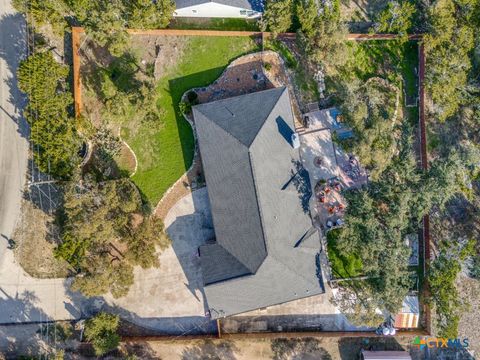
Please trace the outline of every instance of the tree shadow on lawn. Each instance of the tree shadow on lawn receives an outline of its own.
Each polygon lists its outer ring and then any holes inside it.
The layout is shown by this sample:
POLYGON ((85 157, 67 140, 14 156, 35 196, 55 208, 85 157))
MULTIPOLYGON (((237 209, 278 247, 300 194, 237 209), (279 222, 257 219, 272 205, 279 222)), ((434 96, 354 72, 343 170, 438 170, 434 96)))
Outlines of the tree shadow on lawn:
POLYGON ((219 77, 224 69, 224 67, 218 67, 212 69, 169 80, 168 85, 168 91, 171 97, 175 114, 176 124, 180 141, 184 165, 186 170, 188 170, 192 163, 196 146, 193 130, 191 125, 184 117, 179 106, 183 94, 191 89, 199 87, 206 87, 209 85, 219 77))

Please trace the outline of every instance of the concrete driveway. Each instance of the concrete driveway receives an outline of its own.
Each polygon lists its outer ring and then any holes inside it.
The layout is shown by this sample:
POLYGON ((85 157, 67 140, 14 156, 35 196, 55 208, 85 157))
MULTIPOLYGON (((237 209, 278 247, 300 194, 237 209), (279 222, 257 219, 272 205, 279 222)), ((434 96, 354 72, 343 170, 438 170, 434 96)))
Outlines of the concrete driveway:
POLYGON ((200 265, 197 249, 199 245, 203 244, 214 235, 207 190, 203 188, 185 196, 172 207, 164 220, 167 231, 173 244, 159 255, 160 267, 146 270, 139 268, 135 270, 135 282, 127 296, 120 299, 114 299, 109 296, 105 297, 109 306, 117 306, 116 311, 125 318, 141 325, 174 334, 213 332, 215 328, 215 323, 205 316, 207 308, 205 301, 200 265))
POLYGON ((0 324, 11 323, 38 322, 52 320, 76 319, 87 316, 101 309, 114 312, 139 325, 173 335, 203 333, 215 333, 216 324, 205 316, 206 306, 202 283, 199 260, 197 254, 197 248, 213 236, 213 230, 206 187, 184 197, 171 209, 166 218, 165 225, 173 244, 159 255, 160 267, 146 270, 139 268, 135 268, 135 282, 126 297, 115 299, 109 295, 88 299, 77 293, 69 291, 70 279, 36 279, 27 275, 15 260, 11 251, 7 251, 4 265, 0 270, 0 324))

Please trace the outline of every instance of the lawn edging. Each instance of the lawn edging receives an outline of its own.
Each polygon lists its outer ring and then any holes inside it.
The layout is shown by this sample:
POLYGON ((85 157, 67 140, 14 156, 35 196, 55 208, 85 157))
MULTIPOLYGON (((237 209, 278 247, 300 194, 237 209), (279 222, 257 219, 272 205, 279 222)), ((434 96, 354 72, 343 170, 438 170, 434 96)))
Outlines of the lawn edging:
POLYGON ((121 127, 119 127, 118 136, 120 140, 129 150, 132 154, 135 161, 135 165, 134 170, 129 176, 130 178, 134 176, 136 174, 138 166, 138 160, 135 152, 134 151, 126 141, 122 139, 121 134, 121 127))
MULTIPOLYGON (((189 118, 186 114, 182 112, 183 118, 188 122, 192 129, 193 136, 194 142, 194 152, 192 162, 190 166, 182 176, 173 184, 166 190, 162 197, 158 202, 154 209, 153 214, 159 217, 163 220, 168 213, 171 207, 166 209, 162 207, 168 196, 172 194, 181 183, 187 191, 178 198, 177 201, 187 194, 192 192, 192 188, 191 183, 188 183, 189 173, 193 171, 195 167, 199 165, 199 153, 197 137, 196 130, 193 120, 189 118), (187 183, 188 187, 183 184, 185 184, 185 180, 187 180, 186 185, 187 183)), ((181 101, 184 101, 187 93, 193 89, 189 89, 182 96, 181 101)))

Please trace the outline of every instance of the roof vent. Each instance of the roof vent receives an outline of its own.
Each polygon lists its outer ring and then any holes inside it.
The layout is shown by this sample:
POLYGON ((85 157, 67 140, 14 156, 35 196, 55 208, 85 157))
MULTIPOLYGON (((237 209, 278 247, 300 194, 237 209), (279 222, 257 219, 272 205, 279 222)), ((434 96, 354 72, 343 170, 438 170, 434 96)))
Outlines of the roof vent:
POLYGON ((300 142, 298 133, 294 132, 291 136, 291 143, 294 149, 298 149, 300 146, 300 142))

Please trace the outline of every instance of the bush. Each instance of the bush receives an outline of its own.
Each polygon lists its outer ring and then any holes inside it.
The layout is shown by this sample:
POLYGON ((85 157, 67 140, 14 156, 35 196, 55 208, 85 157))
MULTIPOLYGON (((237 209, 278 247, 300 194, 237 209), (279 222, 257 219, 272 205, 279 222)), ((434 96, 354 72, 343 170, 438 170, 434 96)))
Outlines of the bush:
POLYGON ((35 147, 34 157, 35 163, 41 171, 47 173, 60 180, 68 180, 71 176, 79 162, 79 158, 77 153, 80 148, 80 141, 75 126, 75 122, 70 113, 73 103, 71 95, 67 90, 66 81, 69 71, 68 67, 57 63, 50 52, 42 52, 30 56, 21 62, 18 71, 19 89, 28 95, 28 104, 25 109, 25 116, 31 127, 31 134, 30 138, 35 147))
POLYGON ((470 269, 470 273, 473 278, 480 279, 480 256, 478 253, 477 255, 473 257, 472 265, 471 265, 470 269))
POLYGON ((198 94, 194 91, 192 90, 187 93, 187 97, 188 101, 191 105, 195 105, 198 104, 198 94))
POLYGON ((120 337, 117 333, 120 319, 118 315, 108 314, 103 312, 86 321, 85 326, 85 338, 92 343, 96 355, 100 356, 114 349, 119 345, 120 337))
POLYGON ((60 341, 65 341, 72 338, 73 334, 73 327, 71 323, 67 322, 60 322, 54 324, 46 325, 42 325, 40 329, 37 332, 43 337, 54 339, 54 338, 60 341))
POLYGON ((191 112, 191 104, 183 101, 179 103, 179 109, 182 114, 190 114, 191 112))
POLYGON ((453 243, 443 242, 440 246, 440 253, 432 264, 428 276, 430 288, 430 298, 428 299, 434 306, 436 317, 437 335, 446 338, 456 338, 458 335, 458 328, 460 316, 467 302, 460 298, 455 282, 462 269, 462 263, 467 257, 472 255, 475 244, 475 240, 471 240, 464 243, 453 243))

